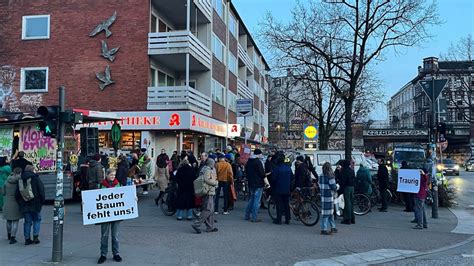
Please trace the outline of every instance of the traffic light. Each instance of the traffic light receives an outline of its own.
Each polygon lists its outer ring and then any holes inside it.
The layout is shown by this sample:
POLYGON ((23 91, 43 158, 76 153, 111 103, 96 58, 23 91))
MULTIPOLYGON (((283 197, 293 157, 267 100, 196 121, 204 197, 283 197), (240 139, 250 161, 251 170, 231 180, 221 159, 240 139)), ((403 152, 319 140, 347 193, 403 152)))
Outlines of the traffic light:
POLYGON ((440 142, 445 142, 446 140, 446 124, 443 122, 441 122, 437 124, 438 140, 440 142))
POLYGON ((42 131, 44 136, 56 137, 58 128, 59 116, 59 106, 40 106, 37 110, 38 115, 42 116, 43 120, 43 121, 39 122, 39 130, 42 131))

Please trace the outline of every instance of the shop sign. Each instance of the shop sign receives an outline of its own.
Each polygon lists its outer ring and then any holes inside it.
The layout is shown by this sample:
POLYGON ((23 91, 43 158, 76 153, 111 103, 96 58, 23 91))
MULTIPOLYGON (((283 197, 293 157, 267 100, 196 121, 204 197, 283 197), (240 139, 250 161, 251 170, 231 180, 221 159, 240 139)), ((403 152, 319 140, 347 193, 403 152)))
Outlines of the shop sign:
POLYGON ((403 130, 365 130, 363 135, 366 136, 387 137, 395 137, 414 136, 428 136, 428 131, 426 130, 421 130, 405 129, 403 130))
POLYGON ((201 132, 215 135, 223 137, 225 137, 227 133, 227 128, 225 123, 216 120, 196 113, 190 112, 191 116, 191 124, 189 128, 189 129, 201 132))
POLYGON ((304 128, 304 139, 307 140, 317 140, 318 138, 318 133, 319 133, 317 125, 305 125, 304 128))
POLYGON ((25 152, 25 158, 32 163, 37 173, 47 172, 51 172, 56 171, 56 152, 57 144, 56 139, 47 136, 43 136, 43 133, 37 129, 37 124, 30 124, 28 125, 23 125, 20 127, 19 150, 25 152))
POLYGON ((229 124, 228 127, 228 137, 236 137, 240 136, 241 132, 241 125, 239 124, 229 124))

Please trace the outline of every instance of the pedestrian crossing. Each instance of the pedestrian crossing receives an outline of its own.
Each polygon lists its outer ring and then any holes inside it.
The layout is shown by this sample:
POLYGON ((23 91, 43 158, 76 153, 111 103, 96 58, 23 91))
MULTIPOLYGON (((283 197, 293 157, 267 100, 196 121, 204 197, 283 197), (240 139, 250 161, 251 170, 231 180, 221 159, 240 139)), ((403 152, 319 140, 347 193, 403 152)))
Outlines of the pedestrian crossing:
POLYGON ((378 261, 395 258, 399 258, 403 259, 407 256, 412 255, 418 253, 417 251, 409 250, 387 249, 379 249, 371 251, 340 256, 325 259, 321 259, 313 260, 303 261, 295 263, 295 266, 302 266, 325 265, 329 266, 336 265, 366 265, 376 261, 378 261))

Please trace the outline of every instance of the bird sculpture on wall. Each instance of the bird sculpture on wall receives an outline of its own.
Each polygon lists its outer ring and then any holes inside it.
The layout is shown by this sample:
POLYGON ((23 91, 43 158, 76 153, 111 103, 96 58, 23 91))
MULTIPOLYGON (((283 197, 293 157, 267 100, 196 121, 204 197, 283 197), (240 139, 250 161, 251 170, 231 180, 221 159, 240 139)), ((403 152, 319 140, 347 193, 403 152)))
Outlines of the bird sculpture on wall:
POLYGON ((113 48, 109 50, 106 41, 102 40, 101 43, 101 55, 105 58, 113 62, 115 58, 115 53, 117 53, 120 48, 120 47, 113 48))
POLYGON ((96 73, 96 78, 102 82, 99 86, 102 91, 106 88, 105 87, 114 83, 116 82, 112 80, 111 81, 111 77, 110 66, 107 65, 104 73, 96 73))
POLYGON ((107 38, 111 35, 112 35, 112 33, 109 29, 109 28, 115 21, 117 17, 117 13, 115 10, 113 14, 111 17, 97 25, 95 29, 88 35, 91 37, 93 37, 102 31, 105 31, 105 34, 107 38))

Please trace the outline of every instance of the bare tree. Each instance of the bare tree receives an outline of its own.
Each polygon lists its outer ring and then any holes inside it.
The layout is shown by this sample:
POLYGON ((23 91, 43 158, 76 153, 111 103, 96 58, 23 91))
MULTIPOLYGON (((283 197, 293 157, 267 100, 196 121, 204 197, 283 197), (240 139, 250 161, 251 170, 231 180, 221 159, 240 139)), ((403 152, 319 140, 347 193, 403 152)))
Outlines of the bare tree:
POLYGON ((309 0, 307 5, 298 1, 292 12, 291 20, 287 23, 277 22, 271 15, 267 15, 263 27, 262 34, 275 50, 281 51, 304 50, 306 56, 311 55, 321 57, 323 63, 312 62, 310 57, 301 58, 296 56, 295 60, 308 64, 312 64, 322 72, 323 79, 328 82, 337 95, 344 102, 345 148, 345 159, 351 159, 352 143, 352 133, 351 128, 354 108, 358 95, 358 88, 365 68, 375 60, 381 60, 383 52, 389 48, 409 47, 416 45, 430 36, 428 32, 428 26, 439 23, 436 4, 425 0, 342 0, 319 2, 321 1, 309 0))
POLYGON ((474 42, 473 38, 471 34, 466 35, 468 36, 462 38, 456 43, 451 43, 446 53, 440 55, 441 60, 446 61, 472 61, 474 57, 474 42))

